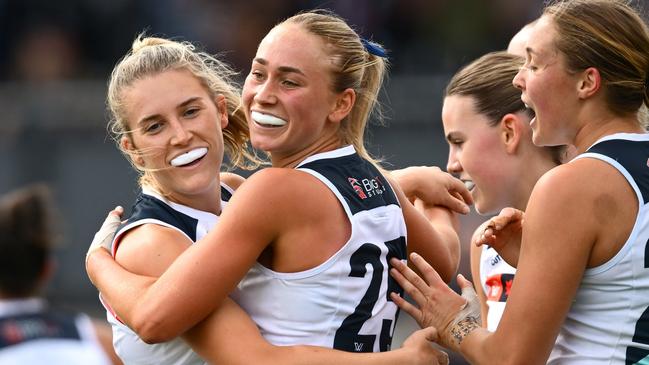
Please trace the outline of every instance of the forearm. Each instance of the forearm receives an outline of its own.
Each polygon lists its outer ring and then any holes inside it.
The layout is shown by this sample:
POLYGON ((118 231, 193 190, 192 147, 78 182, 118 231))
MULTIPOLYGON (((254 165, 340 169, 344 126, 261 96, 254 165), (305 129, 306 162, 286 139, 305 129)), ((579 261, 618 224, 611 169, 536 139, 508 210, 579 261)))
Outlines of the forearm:
POLYGON ((157 278, 138 275, 128 271, 121 266, 104 250, 100 250, 88 257, 87 270, 90 278, 100 292, 103 299, 123 322, 136 332, 145 342, 150 343, 163 342, 175 337, 186 329, 175 332, 160 331, 159 328, 164 324, 157 317, 150 314, 156 312, 155 301, 149 300, 149 294, 151 289, 156 282, 157 278))
POLYGON ((415 200, 415 206, 426 218, 434 231, 434 240, 439 243, 435 247, 435 252, 430 252, 429 256, 422 252, 419 253, 428 260, 432 256, 436 257, 435 261, 429 261, 444 280, 448 282, 453 278, 459 266, 461 252, 460 247, 460 242, 458 234, 459 226, 458 220, 454 213, 443 207, 426 205, 420 200, 415 200))
POLYGON ((136 309, 143 292, 155 281, 155 278, 146 277, 133 274, 127 271, 114 260, 106 250, 99 250, 88 257, 86 266, 88 275, 90 279, 100 292, 103 300, 109 304, 118 317, 128 325, 132 327, 133 323, 133 318, 137 317, 136 309))
POLYGON ((285 347, 275 346, 271 356, 264 358, 266 359, 273 358, 271 362, 265 361, 264 363, 271 365, 323 365, 338 364, 343 365, 347 364, 352 365, 372 365, 415 364, 421 362, 417 357, 417 353, 406 348, 402 348, 391 351, 379 353, 353 353, 312 346, 295 346, 285 347))

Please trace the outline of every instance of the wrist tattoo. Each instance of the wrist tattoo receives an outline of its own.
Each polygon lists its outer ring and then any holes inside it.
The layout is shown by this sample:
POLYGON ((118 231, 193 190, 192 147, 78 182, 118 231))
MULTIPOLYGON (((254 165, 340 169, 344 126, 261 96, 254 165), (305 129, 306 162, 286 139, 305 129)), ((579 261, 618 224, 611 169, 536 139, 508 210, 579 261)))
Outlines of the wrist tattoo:
POLYGON ((457 340, 458 345, 461 344, 462 340, 474 330, 480 327, 478 322, 479 318, 472 316, 468 316, 456 323, 451 329, 451 333, 453 337, 457 340))

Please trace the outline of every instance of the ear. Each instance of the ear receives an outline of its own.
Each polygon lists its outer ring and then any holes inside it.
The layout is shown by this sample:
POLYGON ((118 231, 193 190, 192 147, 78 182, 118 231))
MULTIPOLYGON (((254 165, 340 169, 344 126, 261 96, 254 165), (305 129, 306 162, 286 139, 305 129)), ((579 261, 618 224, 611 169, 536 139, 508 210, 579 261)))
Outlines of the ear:
POLYGON ((144 160, 136 151, 136 149, 131 140, 127 136, 122 136, 120 140, 120 146, 122 150, 126 152, 134 163, 139 166, 144 166, 144 160))
POLYGON ((581 77, 579 78, 577 87, 578 95, 581 99, 584 99, 590 97, 596 93, 600 89, 601 83, 601 76, 598 70, 593 67, 589 67, 581 73, 581 77))
POLYGON ((340 123, 350 112, 354 105, 356 96, 354 89, 348 88, 338 95, 333 109, 328 116, 329 120, 336 123, 340 123))
POLYGON ((501 140, 504 146, 507 153, 511 154, 515 153, 522 138, 524 133, 524 126, 522 125, 523 121, 521 120, 519 116, 513 113, 509 113, 502 117, 500 124, 500 128, 501 140))
POLYGON ((217 116, 219 120, 221 128, 222 129, 226 128, 228 124, 229 120, 228 118, 227 101, 224 95, 219 94, 213 99, 217 109, 217 116))

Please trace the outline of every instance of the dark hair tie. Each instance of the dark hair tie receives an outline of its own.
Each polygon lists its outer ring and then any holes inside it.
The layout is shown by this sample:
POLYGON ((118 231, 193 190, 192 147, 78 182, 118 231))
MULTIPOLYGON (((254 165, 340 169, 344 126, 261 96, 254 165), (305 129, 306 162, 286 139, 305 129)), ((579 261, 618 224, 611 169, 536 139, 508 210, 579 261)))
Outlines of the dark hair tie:
POLYGON ((384 58, 387 58, 387 53, 385 49, 383 47, 376 43, 369 41, 368 40, 364 38, 360 38, 360 40, 364 47, 367 52, 373 55, 384 58))

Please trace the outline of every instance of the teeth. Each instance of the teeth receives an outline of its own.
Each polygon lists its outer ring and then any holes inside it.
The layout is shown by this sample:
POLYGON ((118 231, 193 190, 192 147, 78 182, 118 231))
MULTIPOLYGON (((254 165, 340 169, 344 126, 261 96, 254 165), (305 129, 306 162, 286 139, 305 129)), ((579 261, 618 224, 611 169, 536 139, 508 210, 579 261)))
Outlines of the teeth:
POLYGON ((473 189, 475 185, 472 181, 467 180, 465 181, 464 182, 465 187, 469 190, 473 189))
POLYGON ((171 165, 176 167, 186 165, 193 162, 202 157, 206 155, 207 151, 207 148, 197 148, 192 150, 178 156, 171 160, 171 165))
POLYGON ((253 111, 251 114, 252 118, 259 124, 276 126, 282 126, 288 123, 284 120, 271 115, 264 114, 259 112, 253 111))

